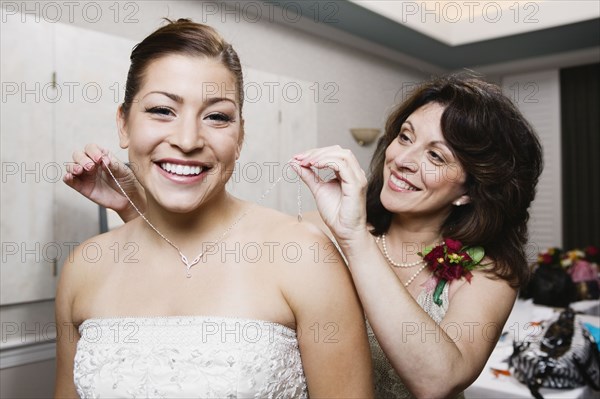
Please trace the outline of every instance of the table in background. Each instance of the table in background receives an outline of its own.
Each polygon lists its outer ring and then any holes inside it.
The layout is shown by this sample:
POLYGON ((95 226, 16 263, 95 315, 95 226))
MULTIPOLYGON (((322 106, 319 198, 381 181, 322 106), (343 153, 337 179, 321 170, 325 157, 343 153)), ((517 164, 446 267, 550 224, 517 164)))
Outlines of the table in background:
MULTIPOLYGON (((503 331, 508 333, 504 339, 498 343, 478 379, 464 392, 467 399, 498 398, 531 398, 532 396, 527 386, 521 383, 514 377, 501 375, 496 378, 489 368, 503 369, 509 368, 506 359, 512 354, 514 338, 522 339, 531 332, 530 322, 546 320, 561 310, 542 306, 534 305, 531 300, 523 300, 519 299, 515 304, 503 331)), ((600 399, 600 392, 591 390, 588 386, 569 390, 562 390, 542 388, 539 393, 546 399, 553 398, 577 399, 582 398, 589 398, 600 399)), ((600 300, 576 302, 571 305, 574 310, 585 313, 585 315, 577 315, 577 319, 585 323, 600 326, 600 300)))

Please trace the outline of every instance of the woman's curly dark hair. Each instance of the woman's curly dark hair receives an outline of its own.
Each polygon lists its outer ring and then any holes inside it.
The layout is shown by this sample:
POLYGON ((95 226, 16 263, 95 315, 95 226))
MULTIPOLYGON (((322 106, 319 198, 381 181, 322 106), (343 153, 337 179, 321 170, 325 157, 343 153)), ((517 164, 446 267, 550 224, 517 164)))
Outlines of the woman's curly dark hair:
POLYGON ((383 185, 383 173, 386 149, 397 136, 401 126, 412 113, 427 103, 437 103, 445 107, 441 119, 443 136, 466 173, 466 188, 471 200, 469 204, 454 207, 442 226, 441 232, 443 237, 451 237, 467 245, 479 245, 485 247, 486 255, 495 263, 490 272, 510 283, 515 288, 527 282, 529 270, 524 249, 528 238, 527 223, 529 216, 528 209, 535 196, 535 188, 543 167, 542 150, 539 140, 533 129, 509 98, 504 95, 499 87, 471 76, 452 75, 434 79, 423 84, 403 103, 394 110, 387 120, 384 135, 380 138, 371 163, 367 195, 367 220, 373 227, 372 234, 377 235, 387 232, 392 220, 392 214, 381 204, 380 195, 383 185))

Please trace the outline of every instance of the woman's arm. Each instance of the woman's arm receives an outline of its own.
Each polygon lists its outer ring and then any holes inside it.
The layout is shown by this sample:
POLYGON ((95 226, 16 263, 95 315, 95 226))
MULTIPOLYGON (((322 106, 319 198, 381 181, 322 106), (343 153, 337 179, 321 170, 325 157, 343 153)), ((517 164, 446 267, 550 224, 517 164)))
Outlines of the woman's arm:
POLYGON ((305 222, 294 231, 313 230, 311 235, 295 234, 293 240, 303 249, 300 261, 294 264, 288 263, 285 270, 284 294, 295 316, 302 361, 311 397, 344 398, 366 398, 373 397, 373 389, 371 359, 366 332, 364 316, 349 273, 334 245, 320 232, 313 226, 307 227, 305 222))
POLYGON ((63 178, 64 182, 84 196, 96 203, 107 208, 115 210, 125 222, 136 218, 138 214, 125 197, 106 169, 109 168, 127 194, 143 213, 146 205, 144 190, 138 183, 132 170, 113 155, 95 144, 88 144, 83 151, 77 151, 73 153, 73 162, 66 165, 67 172, 63 178))
POLYGON ((505 281, 489 279, 483 272, 475 272, 471 284, 463 284, 455 291, 447 313, 442 323, 438 326, 413 298, 390 268, 366 226, 365 196, 367 183, 365 175, 352 153, 336 146, 312 150, 296 157, 300 167, 298 172, 315 197, 321 216, 333 233, 348 262, 357 291, 370 323, 387 357, 410 391, 417 397, 447 397, 456 394, 468 386, 477 378, 496 343, 516 297, 516 292, 505 281), (320 180, 311 168, 319 169, 328 168, 334 170, 336 178, 326 182, 320 180), (431 381, 444 381, 440 385, 431 381))
POLYGON ((474 271, 471 284, 461 281, 452 284, 461 284, 452 297, 445 317, 439 325, 418 305, 384 260, 372 239, 365 236, 366 245, 356 245, 352 251, 345 251, 356 287, 371 325, 383 350, 394 368, 413 395, 417 397, 453 397, 473 383, 480 373, 496 344, 516 297, 516 292, 503 280, 493 280, 482 271, 474 271), (443 383, 432 383, 432 381, 443 381, 443 383))
POLYGON ((73 303, 78 282, 75 257, 76 253, 69 257, 62 269, 57 291, 55 303, 55 315, 57 330, 56 355, 56 380, 54 397, 57 399, 68 398, 79 398, 74 385, 73 370, 77 343, 80 337, 72 316, 73 303))

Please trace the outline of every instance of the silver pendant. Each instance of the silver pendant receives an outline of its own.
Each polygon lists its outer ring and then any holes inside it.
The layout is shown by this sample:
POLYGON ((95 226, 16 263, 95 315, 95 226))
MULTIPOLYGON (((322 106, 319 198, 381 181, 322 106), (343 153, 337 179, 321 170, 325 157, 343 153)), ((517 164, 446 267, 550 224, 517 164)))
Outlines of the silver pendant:
POLYGON ((187 278, 191 278, 190 268, 199 263, 199 262, 203 255, 203 253, 201 253, 190 263, 185 255, 180 252, 182 262, 185 264, 186 268, 186 276, 187 278))

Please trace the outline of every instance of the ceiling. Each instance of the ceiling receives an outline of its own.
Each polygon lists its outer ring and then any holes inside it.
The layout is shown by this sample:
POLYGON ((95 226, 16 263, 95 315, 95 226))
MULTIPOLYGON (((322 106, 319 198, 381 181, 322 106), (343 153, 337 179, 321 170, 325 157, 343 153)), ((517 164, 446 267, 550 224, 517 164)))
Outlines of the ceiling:
POLYGON ((587 0, 558 1, 554 0, 455 1, 439 1, 369 0, 348 0, 351 2, 448 45, 455 46, 478 42, 577 23, 600 17, 600 2, 587 0))
POLYGON ((466 67, 482 67, 527 59, 545 57, 591 48, 594 59, 600 54, 600 0, 568 1, 555 0, 437 1, 369 0, 301 1, 279 0, 273 3, 285 9, 299 11, 306 17, 311 17, 314 21, 381 47, 402 54, 432 67, 431 69, 450 71, 466 67))

